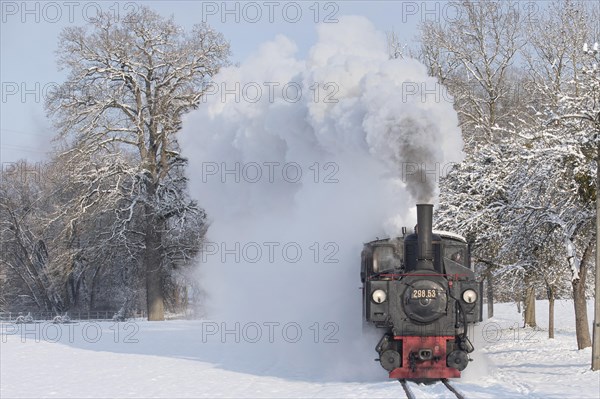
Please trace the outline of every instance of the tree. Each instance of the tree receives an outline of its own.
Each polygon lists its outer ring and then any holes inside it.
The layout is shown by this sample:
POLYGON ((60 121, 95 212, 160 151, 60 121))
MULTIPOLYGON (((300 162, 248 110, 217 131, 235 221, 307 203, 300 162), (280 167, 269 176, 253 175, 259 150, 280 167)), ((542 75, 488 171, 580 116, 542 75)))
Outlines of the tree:
POLYGON ((91 160, 68 152, 54 158, 53 169, 73 170, 61 185, 54 189, 56 202, 62 204, 46 216, 56 221, 62 226, 57 240, 53 241, 53 247, 57 248, 53 261, 59 264, 68 276, 65 289, 69 309, 87 310, 112 309, 123 306, 140 308, 139 301, 140 274, 135 261, 143 255, 142 212, 131 207, 131 195, 134 185, 123 170, 128 170, 132 168, 121 154, 107 154, 102 159, 91 160))
POLYGON ((122 237, 126 243, 133 234, 141 237, 142 261, 145 272, 148 320, 162 320, 164 316, 163 268, 167 262, 162 251, 170 220, 204 216, 196 203, 188 198, 181 171, 186 161, 180 157, 175 133, 180 129, 182 115, 198 106, 200 99, 207 89, 210 79, 227 61, 229 46, 223 37, 205 24, 197 25, 188 33, 174 23, 173 18, 166 19, 144 6, 136 12, 121 19, 111 14, 100 14, 85 27, 68 27, 61 33, 58 54, 58 65, 68 70, 68 78, 57 90, 49 95, 46 106, 62 139, 67 143, 65 158, 75 170, 82 169, 82 183, 87 182, 89 188, 71 201, 71 205, 83 211, 100 202, 117 204, 116 217, 111 227, 114 235, 122 237), (136 214, 141 214, 142 225, 133 227, 136 214))
POLYGON ((545 203, 530 204, 536 215, 537 220, 554 227, 556 232, 560 234, 571 273, 578 345, 579 349, 591 346, 587 317, 586 294, 586 276, 594 245, 593 224, 597 194, 594 185, 596 174, 598 133, 600 129, 600 85, 595 75, 585 72, 594 69, 592 60, 586 58, 582 50, 585 43, 598 34, 599 9, 591 3, 585 2, 566 1, 552 3, 546 15, 540 17, 540 24, 528 26, 529 45, 524 53, 529 65, 530 91, 534 100, 531 104, 540 123, 531 134, 532 147, 529 155, 536 159, 538 168, 552 166, 545 175, 543 186, 555 187, 545 203))
POLYGON ((500 1, 485 0, 481 1, 463 0, 455 4, 458 17, 445 23, 437 22, 427 22, 421 28, 421 58, 429 68, 430 73, 439 78, 441 83, 447 86, 455 101, 456 107, 467 145, 476 145, 481 142, 492 143, 504 134, 503 129, 513 128, 520 112, 518 103, 505 101, 512 92, 514 81, 511 71, 519 50, 524 45, 518 8, 513 1, 500 1))
POLYGON ((7 287, 3 287, 3 293, 6 297, 7 306, 12 309, 17 306, 21 310, 38 310, 49 311, 58 314, 71 308, 76 297, 67 285, 78 272, 73 266, 77 263, 71 261, 73 254, 68 243, 63 238, 65 220, 59 217, 62 204, 69 198, 69 171, 51 163, 31 165, 24 161, 19 161, 6 171, 0 172, 0 239, 2 243, 0 254, 0 266, 7 276, 7 287))
POLYGON ((599 32, 597 5, 587 2, 562 1, 551 4, 544 14, 538 14, 536 23, 526 23, 513 4, 489 0, 481 2, 465 0, 459 3, 460 17, 446 24, 426 23, 422 28, 421 58, 453 95, 465 138, 465 161, 442 180, 442 193, 438 216, 442 225, 459 227, 473 239, 474 259, 485 266, 485 276, 499 276, 511 288, 499 287, 495 295, 508 297, 510 291, 527 293, 526 324, 534 324, 535 287, 545 286, 551 304, 565 284, 560 281, 567 269, 571 275, 570 283, 575 306, 578 348, 590 346, 586 309, 586 279, 593 249, 594 228, 592 223, 597 195, 594 185, 598 153, 600 91, 593 59, 584 57, 581 50, 585 42, 593 43, 599 32), (524 66, 517 65, 523 59, 524 66))
POLYGON ((43 186, 45 182, 37 175, 25 175, 22 171, 35 169, 24 161, 20 161, 13 174, 9 171, 1 171, 0 190, 0 241, 2 245, 0 256, 0 264, 6 276, 7 285, 2 287, 3 295, 12 303, 18 302, 24 308, 34 305, 41 309, 57 313, 63 310, 64 306, 61 290, 64 277, 60 270, 54 268, 50 261, 49 241, 56 231, 47 225, 43 210, 48 204, 47 193, 43 186))
POLYGON ((458 18, 445 22, 427 22, 421 26, 420 57, 432 75, 437 77, 453 97, 465 141, 465 161, 449 173, 441 183, 441 196, 436 218, 441 226, 459 230, 470 238, 477 267, 481 269, 487 281, 488 299, 488 316, 493 316, 493 273, 502 267, 497 258, 506 234, 501 220, 507 205, 507 193, 510 188, 506 183, 514 168, 509 160, 513 159, 519 145, 515 133, 525 117, 517 97, 513 95, 518 84, 514 64, 519 50, 524 44, 520 26, 518 9, 513 2, 463 0, 455 4, 458 18))

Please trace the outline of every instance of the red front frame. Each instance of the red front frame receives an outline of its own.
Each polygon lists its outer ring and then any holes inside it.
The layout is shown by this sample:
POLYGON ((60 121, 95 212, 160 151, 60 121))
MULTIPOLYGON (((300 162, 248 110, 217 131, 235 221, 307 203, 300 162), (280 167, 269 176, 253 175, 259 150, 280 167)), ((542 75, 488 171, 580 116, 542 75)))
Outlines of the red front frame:
POLYGON ((461 374, 459 370, 447 366, 446 360, 447 356, 447 345, 448 341, 455 341, 455 336, 394 336, 394 341, 402 341, 402 366, 393 370, 389 373, 389 378, 398 379, 430 379, 453 378, 459 378, 461 374), (411 352, 417 352, 421 349, 431 349, 433 352, 433 357, 439 357, 438 361, 431 360, 421 361, 417 361, 415 371, 411 370, 409 357, 411 352))

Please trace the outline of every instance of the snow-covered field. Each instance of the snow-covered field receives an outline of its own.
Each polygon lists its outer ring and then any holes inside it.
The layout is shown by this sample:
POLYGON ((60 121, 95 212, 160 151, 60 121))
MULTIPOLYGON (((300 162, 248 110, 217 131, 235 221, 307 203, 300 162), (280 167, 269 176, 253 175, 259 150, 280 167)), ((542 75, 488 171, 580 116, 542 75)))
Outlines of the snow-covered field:
MULTIPOLYGON (((201 321, 171 321, 150 323, 137 321, 119 324, 84 322, 67 325, 40 323, 25 325, 3 324, 0 348, 0 398, 27 397, 170 397, 339 397, 398 398, 404 396, 400 384, 386 379, 386 374, 376 362, 361 364, 345 364, 343 353, 363 352, 356 342, 345 342, 343 333, 332 326, 288 323, 247 323, 240 325, 201 321), (344 350, 330 351, 324 345, 338 345, 344 350)), ((494 317, 476 327, 476 349, 473 362, 454 384, 468 398, 600 398, 600 373, 589 371, 591 349, 576 351, 572 303, 560 300, 556 306, 556 339, 547 339, 547 301, 538 301, 537 318, 542 330, 523 329, 515 304, 497 304, 494 317)), ((421 386, 411 385, 418 398, 439 398, 454 397, 441 385, 421 386)), ((370 351, 375 342, 358 343, 368 346, 370 351)), ((375 359, 375 352, 363 351, 375 359)), ((591 319, 592 309, 590 301, 589 314, 591 319)))

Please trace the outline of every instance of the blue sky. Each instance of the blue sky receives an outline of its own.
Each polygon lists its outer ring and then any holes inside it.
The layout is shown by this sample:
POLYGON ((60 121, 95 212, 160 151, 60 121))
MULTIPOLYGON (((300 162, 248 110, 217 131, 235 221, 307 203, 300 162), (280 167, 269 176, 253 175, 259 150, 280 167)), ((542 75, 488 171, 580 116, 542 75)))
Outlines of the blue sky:
POLYGON ((223 33, 231 45, 233 63, 240 62, 255 51, 260 44, 282 33, 298 45, 298 57, 303 58, 316 39, 315 24, 320 23, 334 23, 341 15, 361 15, 367 17, 382 32, 394 31, 404 42, 411 43, 416 35, 419 22, 425 19, 442 18, 451 11, 446 2, 400 1, 258 1, 254 2, 182 1, 116 2, 112 1, 81 2, 73 1, 41 2, 1 1, 0 78, 1 82, 0 117, 1 124, 0 139, 0 159, 3 167, 22 158, 34 163, 46 159, 53 135, 51 126, 45 115, 43 105, 45 90, 63 81, 66 74, 57 70, 55 55, 60 31, 65 27, 85 24, 87 19, 98 10, 123 15, 143 4, 149 6, 164 16, 174 15, 176 22, 186 28, 204 21, 223 33))

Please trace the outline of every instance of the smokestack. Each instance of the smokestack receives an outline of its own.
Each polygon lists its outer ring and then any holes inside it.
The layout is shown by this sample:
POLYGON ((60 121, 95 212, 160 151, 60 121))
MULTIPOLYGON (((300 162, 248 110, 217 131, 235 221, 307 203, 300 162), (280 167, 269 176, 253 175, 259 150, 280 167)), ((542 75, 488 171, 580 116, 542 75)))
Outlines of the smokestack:
POLYGON ((432 242, 432 224, 433 204, 417 204, 418 248, 417 265, 417 269, 424 270, 434 270, 433 259, 434 261, 434 256, 432 242))

